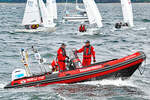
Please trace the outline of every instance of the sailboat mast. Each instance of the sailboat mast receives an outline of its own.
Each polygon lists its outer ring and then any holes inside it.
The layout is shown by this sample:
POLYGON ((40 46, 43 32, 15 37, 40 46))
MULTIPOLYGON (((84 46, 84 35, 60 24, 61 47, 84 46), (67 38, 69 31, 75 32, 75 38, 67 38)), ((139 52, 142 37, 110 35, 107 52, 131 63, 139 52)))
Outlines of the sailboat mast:
POLYGON ((67 7, 67 4, 68 0, 66 0, 65 7, 64 11, 66 11, 67 7))
POLYGON ((66 16, 67 4, 68 0, 66 0, 65 5, 65 6, 63 13, 64 16, 64 12, 66 16))
POLYGON ((78 5, 78 0, 76 0, 76 8, 78 5))
POLYGON ((39 11, 41 22, 42 24, 43 22, 43 17, 42 19, 41 9, 39 4, 39 0, 37 0, 38 4, 39 11))

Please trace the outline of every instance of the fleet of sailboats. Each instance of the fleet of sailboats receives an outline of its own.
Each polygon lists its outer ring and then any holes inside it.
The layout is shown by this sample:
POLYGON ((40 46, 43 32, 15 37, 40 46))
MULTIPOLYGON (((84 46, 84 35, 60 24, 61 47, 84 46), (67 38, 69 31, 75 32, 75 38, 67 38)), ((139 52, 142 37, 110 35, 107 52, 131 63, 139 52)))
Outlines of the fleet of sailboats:
MULTIPOLYGON (((46 31, 55 31, 56 26, 55 19, 56 21, 58 16, 57 13, 57 9, 56 0, 46 0, 46 3, 43 2, 43 0, 27 0, 26 7, 24 13, 23 19, 22 21, 22 25, 25 26, 25 29, 19 31, 31 32, 46 31)), ((94 28, 100 28, 104 25, 102 23, 102 18, 99 10, 94 0, 83 0, 83 3, 84 9, 79 7, 79 5, 78 0, 76 0, 76 4, 75 8, 78 13, 74 15, 70 15, 66 12, 68 12, 65 5, 65 15, 62 20, 67 21, 75 21, 80 23, 81 24, 88 22, 88 26, 90 26, 90 27, 94 25, 94 28)), ((134 26, 133 21, 133 14, 132 9, 131 0, 120 0, 121 2, 122 11, 123 15, 123 23, 127 26, 133 27, 134 26)), ((66 0, 66 6, 68 2, 66 0)), ((122 24, 121 28, 123 26, 122 24)))

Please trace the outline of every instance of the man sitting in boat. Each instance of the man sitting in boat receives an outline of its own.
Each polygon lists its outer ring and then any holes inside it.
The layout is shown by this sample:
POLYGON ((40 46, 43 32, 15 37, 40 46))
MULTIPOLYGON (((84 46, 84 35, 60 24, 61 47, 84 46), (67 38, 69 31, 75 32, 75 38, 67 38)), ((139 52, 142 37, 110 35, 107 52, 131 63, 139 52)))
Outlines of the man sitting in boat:
POLYGON ((128 23, 124 23, 124 25, 121 21, 120 23, 116 23, 115 26, 115 28, 119 29, 120 28, 123 26, 129 27, 127 26, 129 26, 128 23))
POLYGON ((122 23, 123 22, 120 22, 115 24, 115 28, 119 29, 120 27, 121 29, 122 23))
POLYGON ((91 45, 90 46, 90 42, 91 41, 87 40, 86 39, 85 46, 84 45, 81 49, 77 50, 77 53, 79 53, 83 52, 83 57, 82 66, 87 66, 91 65, 91 58, 93 55, 93 62, 95 63, 96 62, 95 55, 94 47, 91 45))
POLYGON ((67 70, 66 69, 66 65, 65 64, 66 58, 68 58, 68 56, 66 54, 66 49, 65 51, 66 45, 67 44, 62 43, 60 48, 59 48, 57 52, 57 56, 59 68, 59 72, 67 70))
POLYGON ((128 27, 129 26, 128 23, 125 23, 121 26, 125 26, 128 27))
POLYGON ((55 60, 54 59, 51 63, 52 68, 52 72, 60 71, 59 70, 58 62, 55 60))
POLYGON ((32 25, 25 25, 25 28, 28 29, 37 29, 39 26, 39 24, 34 24, 32 25))

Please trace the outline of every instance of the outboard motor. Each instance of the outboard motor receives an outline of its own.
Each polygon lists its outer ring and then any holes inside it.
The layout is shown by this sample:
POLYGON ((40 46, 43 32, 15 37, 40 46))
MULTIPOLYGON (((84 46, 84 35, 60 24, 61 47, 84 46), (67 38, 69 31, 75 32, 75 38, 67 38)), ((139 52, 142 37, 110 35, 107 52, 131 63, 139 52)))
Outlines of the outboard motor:
POLYGON ((70 61, 72 62, 74 69, 79 68, 81 68, 82 67, 81 62, 78 56, 76 51, 77 51, 75 48, 71 50, 70 57, 70 61))
POLYGON ((26 71, 23 69, 15 69, 12 73, 12 81, 18 79, 25 77, 27 77, 26 71))

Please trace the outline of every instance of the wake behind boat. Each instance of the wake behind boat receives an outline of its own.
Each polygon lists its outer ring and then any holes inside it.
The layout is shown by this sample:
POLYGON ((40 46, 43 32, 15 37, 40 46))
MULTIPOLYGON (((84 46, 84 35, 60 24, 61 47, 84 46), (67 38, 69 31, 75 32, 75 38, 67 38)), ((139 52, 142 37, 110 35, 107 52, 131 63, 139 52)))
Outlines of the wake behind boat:
MULTIPOLYGON (((35 74, 31 74, 31 72, 29 68, 28 63, 25 63, 25 69, 27 70, 21 69, 17 69, 13 71, 12 76, 12 81, 4 87, 5 89, 12 88, 30 87, 34 86, 35 87, 50 85, 55 84, 60 84, 64 83, 68 84, 69 83, 73 83, 87 81, 95 80, 110 79, 116 79, 120 78, 124 80, 130 78, 133 74, 141 65, 146 58, 145 54, 142 52, 138 52, 120 59, 114 59, 102 62, 97 62, 99 63, 92 64, 86 67, 85 66, 81 66, 77 56, 73 50, 71 53, 70 59, 67 62, 67 70, 58 72, 53 72, 50 70, 46 72, 44 73, 35 74)), ((44 62, 37 50, 34 50, 34 51, 36 55, 35 57, 39 60, 40 67, 42 67, 42 62, 44 62)), ((24 59, 22 60, 26 61, 28 60, 28 56, 27 51, 24 51, 24 48, 21 53, 24 59)), ((46 68, 44 66, 45 72, 46 70, 46 68)))
POLYGON ((50 28, 44 27, 40 27, 37 29, 16 29, 15 32, 23 32, 27 33, 25 32, 29 33, 42 32, 52 32, 56 31, 56 27, 48 27, 50 28))
POLYGON ((80 32, 77 32, 78 35, 96 35, 101 34, 100 28, 97 27, 93 28, 95 27, 89 27, 89 25, 82 24, 86 26, 84 26, 85 28, 85 30, 84 31, 80 31, 80 28, 82 26, 80 26, 78 31, 80 32))

